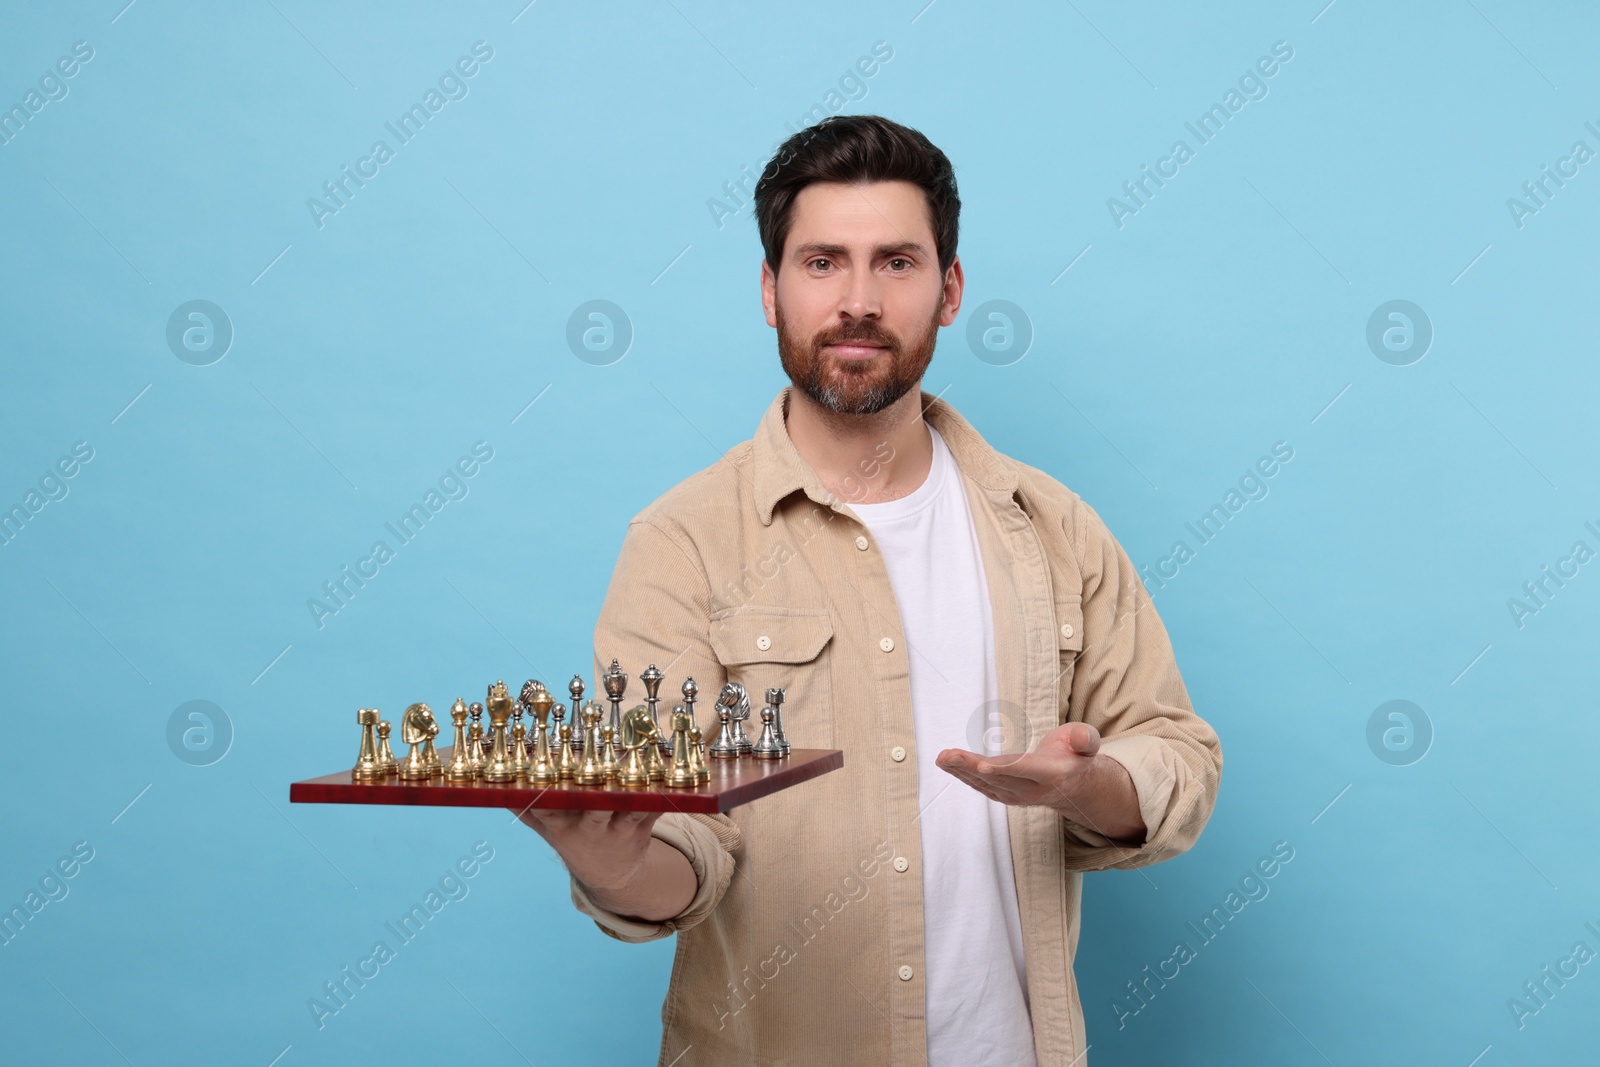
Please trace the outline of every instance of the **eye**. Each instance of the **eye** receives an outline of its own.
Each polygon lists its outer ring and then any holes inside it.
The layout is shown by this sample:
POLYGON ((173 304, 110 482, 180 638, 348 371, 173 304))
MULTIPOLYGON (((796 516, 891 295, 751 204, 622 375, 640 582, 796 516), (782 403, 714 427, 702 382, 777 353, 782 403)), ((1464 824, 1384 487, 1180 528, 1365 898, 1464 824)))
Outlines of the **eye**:
POLYGON ((903 257, 895 257, 889 261, 889 265, 894 272, 904 272, 912 267, 911 261, 903 257), (900 267, 896 267, 895 264, 900 264, 900 267))
POLYGON ((810 261, 809 265, 812 269, 819 270, 832 266, 827 259, 819 257, 810 261))

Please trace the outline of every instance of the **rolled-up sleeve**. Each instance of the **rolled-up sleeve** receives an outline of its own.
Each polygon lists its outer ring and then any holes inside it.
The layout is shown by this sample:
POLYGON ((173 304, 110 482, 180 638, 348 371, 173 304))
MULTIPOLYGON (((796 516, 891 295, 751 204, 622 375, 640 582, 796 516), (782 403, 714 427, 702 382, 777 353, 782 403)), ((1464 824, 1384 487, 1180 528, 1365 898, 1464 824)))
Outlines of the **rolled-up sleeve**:
MULTIPOLYGON (((595 629, 594 693, 604 694, 603 676, 614 657, 630 676, 630 689, 642 692, 639 674, 652 663, 665 673, 659 696, 667 709, 682 698, 678 693, 685 678, 694 677, 703 697, 718 693, 727 676, 709 643, 710 589, 698 552, 682 533, 638 517, 629 524, 595 629)), ((585 886, 572 878, 572 895, 575 905, 609 935, 629 943, 653 940, 696 925, 710 915, 724 895, 733 876, 742 839, 737 826, 728 816, 670 812, 661 816, 652 827, 652 836, 674 847, 689 860, 698 886, 688 906, 674 918, 656 923, 618 915, 597 905, 585 886)))
POLYGON ((1095 725, 1102 737, 1101 752, 1125 768, 1133 782, 1146 829, 1145 842, 1138 846, 1121 845, 1087 827, 1065 819, 1068 870, 1132 869, 1180 855, 1196 842, 1215 805, 1223 761, 1219 739, 1213 728, 1195 712, 1179 672, 1169 637, 1133 564, 1093 508, 1079 500, 1066 530, 1079 561, 1083 582, 1084 647, 1076 662, 1067 719, 1095 725))

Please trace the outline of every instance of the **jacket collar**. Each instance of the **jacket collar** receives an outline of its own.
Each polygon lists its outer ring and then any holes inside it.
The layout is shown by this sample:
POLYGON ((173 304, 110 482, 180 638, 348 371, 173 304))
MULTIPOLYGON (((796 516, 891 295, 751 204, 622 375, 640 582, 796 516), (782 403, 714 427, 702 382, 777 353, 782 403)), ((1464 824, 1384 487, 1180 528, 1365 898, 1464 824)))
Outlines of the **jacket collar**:
MULTIPOLYGON (((752 440, 753 491, 758 516, 763 525, 770 525, 776 504, 798 490, 819 504, 844 506, 822 484, 813 469, 799 454, 788 435, 785 422, 792 386, 786 386, 778 393, 764 415, 752 440)), ((938 397, 920 390, 924 419, 942 435, 959 469, 979 485, 990 490, 1014 493, 1020 485, 1017 470, 995 451, 953 407, 938 397)))

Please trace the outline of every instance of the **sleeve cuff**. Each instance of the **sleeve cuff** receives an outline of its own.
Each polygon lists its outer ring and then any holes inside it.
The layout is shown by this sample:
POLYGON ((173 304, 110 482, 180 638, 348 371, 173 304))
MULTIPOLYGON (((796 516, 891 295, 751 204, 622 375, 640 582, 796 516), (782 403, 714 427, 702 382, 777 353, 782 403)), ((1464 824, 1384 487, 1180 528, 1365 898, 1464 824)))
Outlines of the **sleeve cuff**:
POLYGON ((708 826, 695 816, 679 813, 669 813, 661 816, 652 827, 652 836, 674 847, 688 859, 695 874, 697 889, 688 906, 677 917, 659 922, 644 921, 607 910, 596 903, 585 886, 575 878, 571 879, 572 899, 578 910, 590 916, 605 934, 625 942, 638 943, 659 939, 696 925, 707 917, 719 902, 732 878, 734 862, 731 852, 739 844, 739 832, 730 819, 725 825, 708 826))
POLYGON ((1086 845, 1102 848, 1121 848, 1131 853, 1146 849, 1156 842, 1170 807, 1177 781, 1165 758, 1167 746, 1162 739, 1140 735, 1124 735, 1102 740, 1100 753, 1116 761, 1127 771, 1134 785, 1142 819, 1146 828, 1144 843, 1137 846, 1123 845, 1081 824, 1067 820, 1071 833, 1086 845))

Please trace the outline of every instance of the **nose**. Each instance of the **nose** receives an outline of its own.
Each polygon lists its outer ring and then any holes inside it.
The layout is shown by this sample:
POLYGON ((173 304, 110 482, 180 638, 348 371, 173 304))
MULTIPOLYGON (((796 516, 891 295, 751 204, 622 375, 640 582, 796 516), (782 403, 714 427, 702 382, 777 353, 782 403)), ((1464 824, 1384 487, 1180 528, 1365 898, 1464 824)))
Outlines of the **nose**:
POLYGON ((842 317, 850 319, 881 318, 882 291, 876 272, 869 269, 852 271, 847 287, 841 295, 838 309, 842 317))

